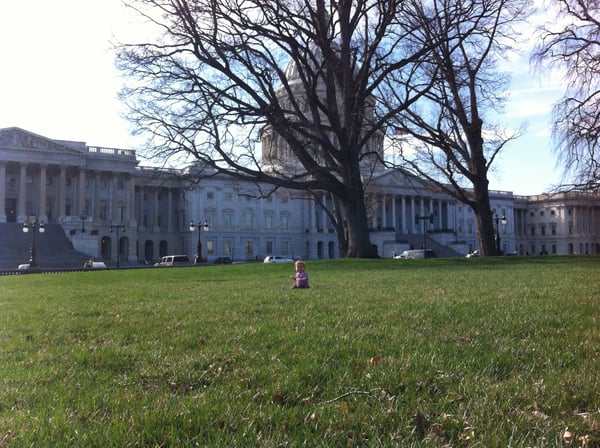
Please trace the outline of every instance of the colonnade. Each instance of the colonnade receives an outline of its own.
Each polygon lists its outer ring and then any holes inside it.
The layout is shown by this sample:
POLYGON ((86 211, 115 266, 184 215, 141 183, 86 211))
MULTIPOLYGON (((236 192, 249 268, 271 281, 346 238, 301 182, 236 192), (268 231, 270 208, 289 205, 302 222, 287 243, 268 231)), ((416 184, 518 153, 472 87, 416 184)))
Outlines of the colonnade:
POLYGON ((42 222, 62 222, 84 214, 91 220, 105 222, 130 222, 134 219, 135 185, 133 177, 127 173, 87 170, 83 167, 40 163, 13 162, 11 163, 3 161, 0 165, 0 184, 6 188, 0 188, 0 204, 5 204, 0 209, 0 222, 14 221, 23 222, 31 215, 37 216, 42 222))
MULTIPOLYGON (((451 201, 435 199, 430 197, 418 195, 380 194, 376 203, 371 205, 370 227, 374 230, 382 230, 393 231, 406 234, 422 234, 422 222, 415 222, 415 215, 420 217, 434 215, 433 223, 429 224, 428 229, 443 230, 456 229, 456 205, 451 201)), ((326 232, 328 227, 328 217, 325 209, 317 206, 315 202, 308 200, 309 214, 309 227, 312 232, 326 232)), ((333 207, 330 200, 321 199, 327 208, 333 207)))

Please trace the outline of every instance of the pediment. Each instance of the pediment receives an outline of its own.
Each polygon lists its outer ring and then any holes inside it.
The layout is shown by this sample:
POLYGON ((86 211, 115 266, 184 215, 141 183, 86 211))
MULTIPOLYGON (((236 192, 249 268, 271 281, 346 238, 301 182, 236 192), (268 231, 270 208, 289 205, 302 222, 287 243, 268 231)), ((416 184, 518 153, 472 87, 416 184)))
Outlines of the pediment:
POLYGON ((86 144, 78 142, 71 142, 67 143, 58 141, 15 127, 0 129, 0 149, 23 150, 40 152, 65 153, 72 155, 80 155, 86 151, 86 144))
POLYGON ((396 169, 389 169, 380 175, 376 177, 372 180, 372 183, 379 186, 394 187, 409 187, 422 186, 422 183, 417 177, 402 170, 396 169))

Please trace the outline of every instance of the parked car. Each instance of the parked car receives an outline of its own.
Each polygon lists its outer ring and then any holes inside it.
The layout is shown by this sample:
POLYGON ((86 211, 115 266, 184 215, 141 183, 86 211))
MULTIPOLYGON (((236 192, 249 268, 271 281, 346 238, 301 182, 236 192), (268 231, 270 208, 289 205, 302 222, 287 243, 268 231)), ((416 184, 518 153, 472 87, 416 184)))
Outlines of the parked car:
POLYGON ((95 261, 94 259, 90 259, 84 263, 83 267, 86 269, 106 269, 107 267, 105 263, 101 261, 95 261))
POLYGON ((432 258, 436 258, 437 256, 436 252, 431 249, 420 249, 416 250, 407 250, 402 252, 401 254, 394 257, 396 259, 415 259, 432 258))
POLYGON ((89 267, 91 269, 106 269, 107 267, 105 263, 101 261, 93 261, 89 267))
POLYGON ((188 255, 169 255, 167 256, 163 256, 159 262, 154 265, 156 266, 165 267, 169 267, 186 265, 190 265, 190 261, 188 255))
POLYGON ((271 255, 266 257, 265 258, 263 262, 265 263, 269 263, 288 262, 293 262, 294 260, 290 258, 283 256, 275 256, 271 255))
POLYGON ((232 263, 232 259, 229 257, 218 257, 212 262, 215 264, 230 264, 232 263))

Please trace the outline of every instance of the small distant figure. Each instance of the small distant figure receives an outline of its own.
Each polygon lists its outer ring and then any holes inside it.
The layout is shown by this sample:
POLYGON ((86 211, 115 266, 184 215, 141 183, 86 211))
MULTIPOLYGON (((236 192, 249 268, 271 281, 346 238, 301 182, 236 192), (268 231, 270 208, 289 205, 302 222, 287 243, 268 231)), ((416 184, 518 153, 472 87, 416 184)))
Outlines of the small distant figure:
POLYGON ((94 258, 91 258, 84 263, 84 268, 89 269, 93 268, 94 258))
POLYGON ((292 284, 292 289, 299 288, 309 288, 309 280, 307 272, 305 270, 305 262, 301 260, 295 261, 295 266, 296 274, 290 276, 290 279, 295 281, 293 285, 292 284))

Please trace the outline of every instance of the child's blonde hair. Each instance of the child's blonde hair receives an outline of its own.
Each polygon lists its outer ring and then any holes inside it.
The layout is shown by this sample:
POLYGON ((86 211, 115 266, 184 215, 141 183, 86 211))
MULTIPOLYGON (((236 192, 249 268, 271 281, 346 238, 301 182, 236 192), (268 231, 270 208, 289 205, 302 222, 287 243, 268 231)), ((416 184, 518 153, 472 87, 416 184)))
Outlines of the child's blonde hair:
POLYGON ((301 260, 297 260, 295 263, 295 268, 301 267, 305 268, 305 262, 301 260))

